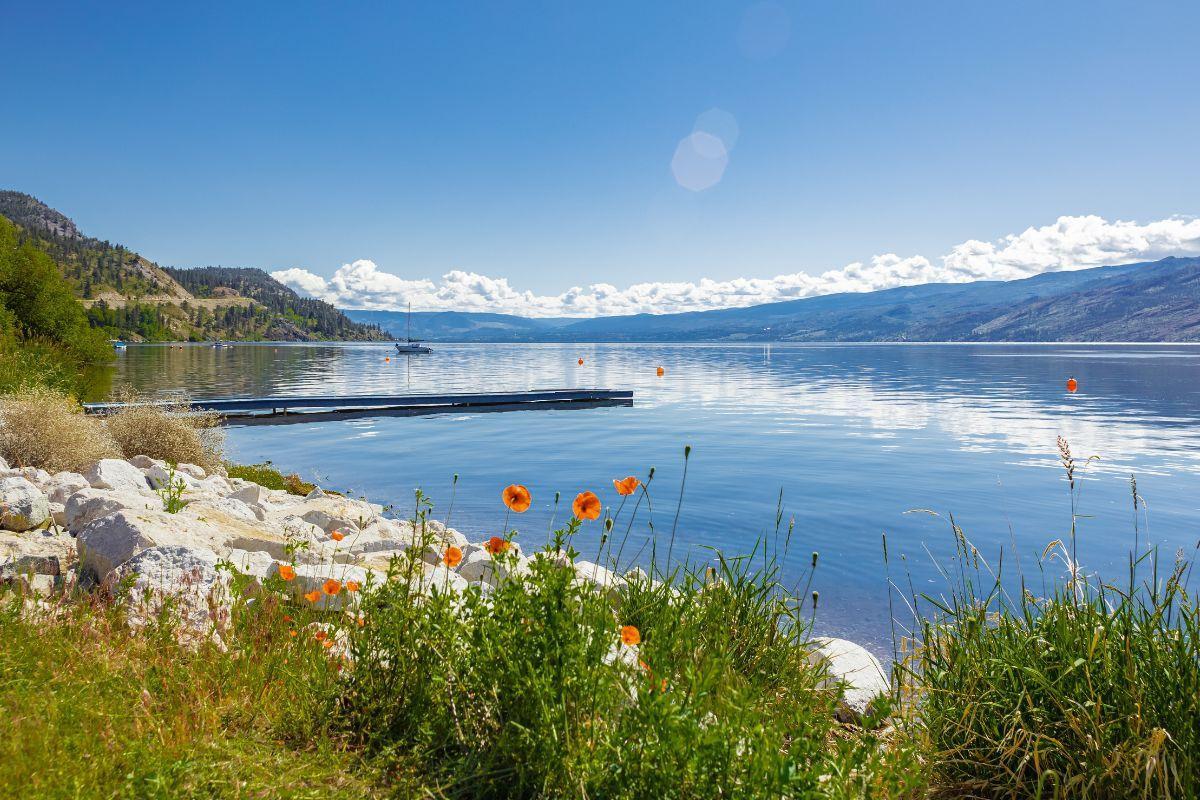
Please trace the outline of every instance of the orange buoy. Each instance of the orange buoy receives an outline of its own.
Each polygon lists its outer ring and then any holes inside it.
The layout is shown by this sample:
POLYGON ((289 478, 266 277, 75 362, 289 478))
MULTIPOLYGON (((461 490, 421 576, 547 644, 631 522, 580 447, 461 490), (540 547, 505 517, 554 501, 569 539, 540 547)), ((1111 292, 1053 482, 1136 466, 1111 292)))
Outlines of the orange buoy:
POLYGON ((1078 382, 1074 377, 1070 377, 1066 383, 1066 388, 1069 393, 1075 393, 1078 388, 1078 382))
POLYGON ((582 366, 584 364, 584 360, 581 356, 578 360, 578 365, 582 366))
POLYGON ((386 363, 390 363, 390 357, 385 357, 385 361, 386 363))
POLYGON ((662 377, 665 373, 665 369, 661 366, 659 366, 656 371, 657 376, 662 377))

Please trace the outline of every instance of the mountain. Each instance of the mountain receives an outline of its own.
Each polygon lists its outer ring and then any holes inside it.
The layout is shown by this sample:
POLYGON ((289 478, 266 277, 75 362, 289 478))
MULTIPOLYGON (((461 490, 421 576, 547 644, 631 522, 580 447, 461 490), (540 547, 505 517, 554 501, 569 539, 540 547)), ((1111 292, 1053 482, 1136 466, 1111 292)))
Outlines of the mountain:
POLYGON ((70 218, 29 195, 14 191, 0 191, 0 214, 21 228, 21 239, 50 256, 87 309, 90 323, 112 337, 134 341, 196 340, 323 340, 327 339, 380 340, 388 338, 378 327, 354 322, 328 303, 300 296, 261 270, 213 267, 190 269, 164 268, 125 247, 84 235, 70 218))
MULTIPOLYGON (((495 313, 461 312, 412 312, 411 317, 411 331, 413 338, 443 341, 535 341, 552 329, 578 322, 572 318, 531 318, 495 313)), ((346 315, 357 322, 377 325, 385 332, 398 338, 407 337, 409 328, 409 314, 400 311, 364 310, 346 310, 346 315)))
MULTIPOLYGON (((1040 274, 1022 280, 920 285, 863 293, 845 293, 739 308, 677 314, 616 316, 579 320, 538 320, 498 314, 429 313, 413 315, 413 337, 463 341, 1068 341, 1200 341, 1200 258, 1167 258, 1160 261, 1040 274)), ((348 311, 352 319, 372 319, 393 330, 379 315, 396 312, 348 311)))

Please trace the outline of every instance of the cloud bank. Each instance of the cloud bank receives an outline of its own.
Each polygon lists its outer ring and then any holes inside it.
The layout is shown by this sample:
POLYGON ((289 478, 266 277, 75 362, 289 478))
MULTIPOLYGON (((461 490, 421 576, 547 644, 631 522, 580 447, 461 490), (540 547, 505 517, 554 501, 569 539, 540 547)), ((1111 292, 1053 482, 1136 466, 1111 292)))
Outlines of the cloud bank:
POLYGON ((903 257, 890 253, 818 274, 799 272, 767 278, 739 278, 723 281, 704 278, 694 282, 646 282, 621 289, 606 282, 573 288, 559 295, 541 295, 511 286, 507 280, 460 270, 449 271, 437 282, 427 279, 409 280, 379 269, 371 260, 358 260, 342 266, 328 279, 298 267, 272 272, 274 278, 303 294, 323 299, 341 308, 370 309, 404 309, 410 302, 414 310, 485 311, 535 317, 583 317, 645 313, 659 314, 745 306, 841 292, 861 292, 933 282, 959 283, 980 280, 1010 280, 1047 272, 1154 260, 1168 256, 1200 255, 1200 219, 1175 217, 1143 224, 1121 221, 1109 222, 1098 216, 1061 216, 1054 224, 1028 229, 993 242, 968 240, 935 260, 919 255, 903 257))

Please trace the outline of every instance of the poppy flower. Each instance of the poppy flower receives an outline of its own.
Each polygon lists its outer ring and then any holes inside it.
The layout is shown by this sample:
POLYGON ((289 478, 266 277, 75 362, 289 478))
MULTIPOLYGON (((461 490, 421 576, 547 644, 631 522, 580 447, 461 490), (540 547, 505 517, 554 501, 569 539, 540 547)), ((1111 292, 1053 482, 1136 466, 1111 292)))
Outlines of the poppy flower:
POLYGON ((348 580, 345 584, 345 587, 348 592, 357 592, 360 588, 360 584, 356 581, 352 580, 348 580))
POLYGON ((360 628, 365 626, 365 618, 360 615, 357 618, 357 624, 360 628))
POLYGON ((330 595, 335 595, 339 594, 342 588, 342 584, 337 580, 330 578, 323 583, 322 589, 325 594, 330 595))
POLYGON ((290 581, 294 579, 296 574, 294 568, 290 565, 280 565, 278 568, 278 572, 281 578, 286 581, 290 581))
POLYGON ((295 630, 290 630, 289 633, 289 637, 293 637, 297 636, 297 631, 295 630))
POLYGON ((446 550, 443 556, 443 562, 450 568, 454 568, 462 561, 463 555, 462 551, 459 547, 451 545, 446 550))
POLYGON ((622 496, 627 496, 633 494, 641 483, 635 476, 629 476, 620 480, 614 479, 613 484, 618 494, 622 496))
POLYGON ((322 595, 319 590, 314 590, 310 592, 305 594, 304 593, 304 598, 308 600, 309 602, 314 604, 320 601, 322 595))
POLYGON ((318 641, 326 639, 327 633, 323 630, 319 630, 314 634, 314 638, 318 640, 318 641))
POLYGON ((322 646, 327 649, 333 647, 333 641, 328 639, 322 641, 322 646))
POLYGON ((641 641, 641 637, 640 632, 637 627, 630 625, 622 626, 620 634, 622 643, 626 645, 638 645, 641 641))
POLYGON ((339 531, 335 530, 336 531, 331 532, 330 537, 335 541, 342 541, 345 537, 345 535, 339 531))
POLYGON ((602 505, 598 497, 592 492, 586 491, 577 495, 573 502, 572 508, 575 517, 581 520, 595 520, 600 516, 602 505))
POLYGON ((508 550, 510 543, 501 537, 497 536, 492 536, 485 545, 486 550, 493 555, 498 555, 508 550))
POLYGON ((512 511, 518 513, 523 513, 531 506, 531 495, 529 491, 525 486, 514 484, 505 488, 502 493, 503 503, 512 511))

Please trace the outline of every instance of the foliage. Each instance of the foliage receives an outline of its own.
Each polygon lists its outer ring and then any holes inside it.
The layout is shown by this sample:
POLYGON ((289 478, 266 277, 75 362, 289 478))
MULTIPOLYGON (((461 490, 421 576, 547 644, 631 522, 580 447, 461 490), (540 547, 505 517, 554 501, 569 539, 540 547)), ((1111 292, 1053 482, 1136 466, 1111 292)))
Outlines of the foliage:
POLYGON ((67 396, 42 387, 32 387, 0 398, 0 454, 12 465, 37 467, 52 473, 65 470, 78 472, 100 459, 120 455, 117 446, 104 426, 95 419, 85 416, 77 403, 67 396))
POLYGON ((287 491, 293 494, 302 496, 306 495, 316 488, 315 484, 304 481, 295 473, 285 475, 274 467, 268 462, 252 465, 239 465, 231 463, 226 463, 227 474, 231 478, 238 478, 256 483, 269 489, 287 491))
MULTIPOLYGON (((1200 795, 1200 608, 1185 586, 1191 567, 1182 560, 1163 575, 1154 550, 1131 554, 1128 580, 1121 586, 1086 577, 1074 556, 1074 516, 1070 539, 1053 542, 1046 552, 1066 564, 1068 577, 1038 598, 1022 582, 1019 597, 1012 598, 959 528, 953 527, 958 553, 954 580, 946 597, 911 598, 931 610, 919 622, 920 642, 900 671, 908 703, 907 729, 926 753, 933 783, 948 796, 1019 798, 1190 798, 1200 795)), ((1061 442, 1074 507, 1077 477, 1074 460, 1061 442)), ((1135 520, 1142 501, 1132 485, 1135 520)))
POLYGON ((105 425, 125 458, 142 455, 176 464, 189 463, 209 469, 222 463, 223 432, 219 425, 220 417, 213 413, 199 413, 192 410, 186 401, 181 399, 167 403, 142 403, 135 395, 128 393, 121 397, 128 405, 105 418, 105 425))
POLYGON ((86 313, 50 259, 31 245, 19 242, 18 229, 6 219, 0 217, 0 391, 7 392, 33 385, 49 386, 78 394, 86 392, 90 368, 111 361, 114 353, 102 334, 89 326, 86 313))

